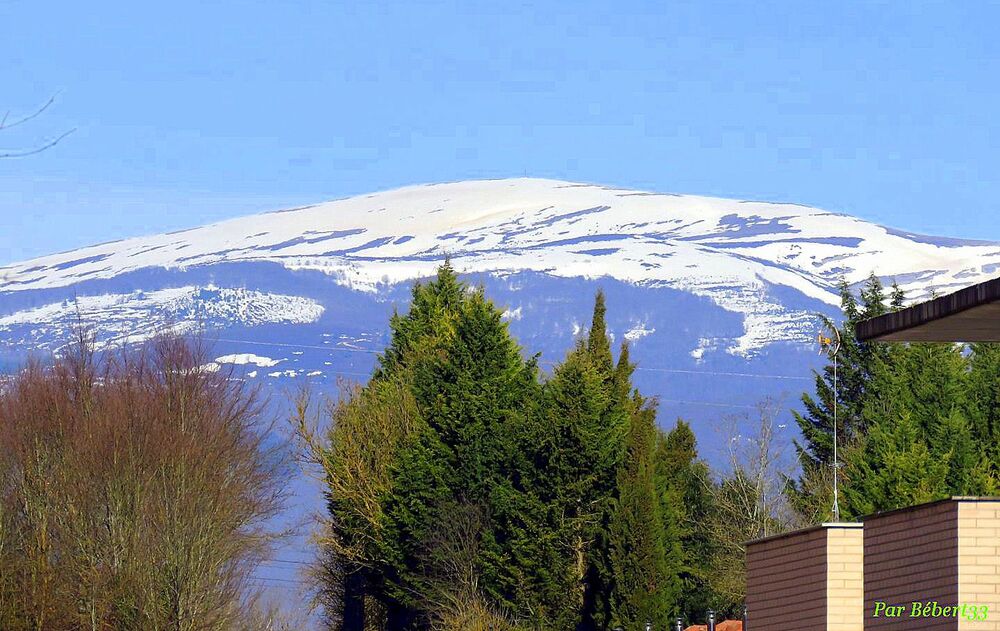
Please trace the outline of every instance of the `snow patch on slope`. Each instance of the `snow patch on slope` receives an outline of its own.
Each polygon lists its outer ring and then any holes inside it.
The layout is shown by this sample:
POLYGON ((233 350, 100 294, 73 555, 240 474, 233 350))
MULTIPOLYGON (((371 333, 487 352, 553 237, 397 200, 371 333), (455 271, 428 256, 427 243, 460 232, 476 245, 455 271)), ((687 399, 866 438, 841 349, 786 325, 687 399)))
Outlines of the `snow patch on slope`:
POLYGON ((630 342, 633 342, 655 332, 655 328, 646 328, 646 323, 641 323, 634 326, 626 332, 624 333, 623 337, 630 342))
MULTIPOLYGON (((313 299, 234 288, 200 287, 187 286, 154 291, 81 297, 18 311, 0 318, 0 330, 6 343, 12 345, 31 344, 44 339, 65 340, 79 323, 90 328, 96 336, 99 348, 122 341, 139 342, 163 332, 184 333, 236 324, 254 326, 270 323, 303 324, 316 322, 325 309, 313 299)), ((250 361, 249 356, 231 356, 232 362, 250 361)), ((267 357, 255 359, 271 361, 267 357)))
POLYGON ((177 233, 138 238, 78 250, 0 268, 0 293, 69 286, 85 280, 105 279, 144 268, 178 269, 244 261, 276 262, 289 269, 321 270, 338 284, 374 293, 389 285, 431 275, 447 255, 461 272, 508 276, 527 270, 561 277, 610 278, 643 286, 672 288, 694 293, 744 317, 744 333, 724 347, 730 353, 747 357, 767 343, 785 341, 808 342, 813 325, 811 312, 787 307, 775 295, 790 289, 806 298, 837 307, 837 281, 860 282, 871 272, 898 280, 911 299, 921 299, 931 290, 948 291, 984 280, 1000 267, 1000 244, 931 238, 887 228, 844 215, 799 205, 731 200, 689 195, 670 195, 548 180, 523 178, 408 187, 392 191, 226 221, 177 233))
POLYGON ((235 354, 222 356, 215 359, 215 363, 226 364, 243 365, 250 364, 260 367, 272 367, 284 360, 276 360, 266 357, 260 356, 250 353, 243 354, 235 354))
POLYGON ((506 320, 520 320, 522 316, 522 308, 523 307, 519 306, 515 309, 507 309, 502 313, 501 317, 506 320))

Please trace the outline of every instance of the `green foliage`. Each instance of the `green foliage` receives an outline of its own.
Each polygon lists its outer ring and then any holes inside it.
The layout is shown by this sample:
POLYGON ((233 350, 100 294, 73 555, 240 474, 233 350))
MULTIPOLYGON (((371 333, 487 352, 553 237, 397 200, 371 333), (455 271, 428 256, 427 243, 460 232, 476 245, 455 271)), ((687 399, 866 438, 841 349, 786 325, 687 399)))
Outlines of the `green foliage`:
MULTIPOLYGON (((842 286, 842 304, 845 318, 841 333, 845 343, 839 355, 838 414, 841 420, 842 517, 855 519, 873 512, 897 508, 952 495, 983 495, 995 492, 997 476, 996 459, 1000 425, 996 406, 1000 385, 1000 353, 995 345, 974 345, 971 351, 955 344, 894 344, 860 343, 852 336, 855 322, 903 307, 903 294, 896 286, 888 297, 874 274, 862 289, 860 306, 846 286, 842 286)), ((808 393, 802 398, 807 413, 795 415, 805 439, 799 450, 802 475, 787 489, 793 504, 808 521, 829 520, 830 492, 829 478, 832 471, 832 364, 815 380, 818 403, 808 393)))
MULTIPOLYGON (((793 416, 802 434, 802 441, 796 441, 795 446, 802 473, 798 480, 790 480, 787 492, 792 507, 808 522, 818 523, 832 519, 832 486, 834 407, 836 400, 839 448, 846 451, 859 442, 866 430, 864 407, 867 401, 879 399, 872 387, 873 374, 890 358, 893 348, 859 342, 854 336, 854 326, 858 321, 886 313, 884 290, 880 280, 873 273, 862 287, 860 304, 845 282, 840 283, 841 308, 845 316, 839 329, 833 321, 823 318, 825 328, 832 333, 838 331, 841 344, 837 357, 836 393, 834 387, 834 372, 832 360, 822 371, 814 373, 815 395, 804 393, 800 399, 805 412, 793 411, 793 416)), ((893 302, 901 305, 903 295, 894 285, 893 302)))
POLYGON ((494 305, 479 290, 470 291, 446 264, 432 281, 415 286, 409 311, 391 318, 392 338, 372 379, 335 405, 328 444, 318 450, 327 480, 332 531, 327 544, 326 601, 338 629, 422 629, 470 626, 557 630, 640 629, 647 620, 664 629, 675 614, 700 615, 706 607, 708 555, 714 545, 704 523, 711 513, 712 483, 706 466, 698 460, 694 435, 682 421, 669 435, 656 429, 656 408, 633 388, 629 348, 624 344, 615 363, 608 332, 604 295, 597 293, 589 334, 578 341, 548 379, 540 380, 535 359, 525 359, 494 305))
POLYGON ((655 484, 655 467, 654 454, 656 435, 654 407, 641 404, 637 396, 631 416, 626 444, 625 460, 619 470, 617 501, 610 520, 609 536, 610 564, 613 576, 613 590, 611 600, 612 626, 621 626, 627 629, 642 629, 645 621, 651 621, 657 627, 665 629, 675 608, 679 583, 677 575, 668 568, 662 508, 655 484))
POLYGON ((588 588, 588 569, 592 569, 593 549, 591 544, 600 534, 600 526, 609 508, 613 490, 614 475, 619 457, 615 433, 604 422, 609 399, 604 380, 592 363, 585 346, 581 341, 556 370, 544 389, 544 425, 539 428, 537 446, 533 451, 537 466, 529 467, 532 484, 541 500, 550 507, 557 536, 570 549, 563 588, 577 615, 584 606, 588 588))
POLYGON ((609 510, 603 522, 605 531, 598 538, 604 545, 595 550, 596 562, 603 570, 603 579, 599 584, 607 592, 596 600, 604 605, 592 622, 630 629, 641 629, 647 620, 665 628, 676 606, 680 582, 678 575, 679 540, 668 541, 662 494, 656 486, 656 447, 657 435, 655 406, 645 400, 632 388, 631 377, 635 367, 631 362, 627 344, 622 345, 617 363, 611 371, 610 345, 605 328, 605 309, 603 294, 597 293, 587 352, 598 371, 603 371, 609 386, 605 423, 609 432, 624 431, 621 448, 609 510))
MULTIPOLYGON (((343 586, 355 585, 358 571, 368 575, 359 588, 381 605, 389 628, 422 628, 436 621, 460 619, 470 606, 484 604, 500 618, 528 620, 544 628, 571 628, 578 621, 582 604, 579 564, 571 550, 582 547, 583 533, 593 510, 595 488, 604 478, 600 466, 587 474, 588 465, 609 455, 594 454, 593 447, 608 452, 607 435, 598 427, 606 410, 604 381, 587 362, 576 360, 543 393, 534 360, 524 360, 499 311, 480 291, 469 291, 446 265, 432 282, 415 287, 410 312, 392 318, 393 337, 375 376, 355 398, 338 406, 326 471, 357 471, 356 485, 375 490, 366 494, 331 493, 330 506, 335 542, 358 539, 371 543, 341 573, 343 586), (371 456, 349 459, 353 451, 341 449, 352 428, 361 429, 360 421, 364 419, 376 434, 365 444, 371 456), (469 522, 474 514, 476 528, 456 529, 453 524, 469 522), (377 517, 366 522, 351 518, 358 513, 377 517)), ((335 554, 344 566, 345 554, 335 554)))
POLYGON ((978 443, 966 418, 969 358, 958 345, 921 343, 895 347, 891 362, 883 363, 872 378, 880 397, 866 400, 865 410, 870 432, 856 453, 852 453, 845 471, 845 511, 856 517, 878 510, 888 510, 951 495, 981 495, 990 493, 993 485, 988 472, 989 443, 978 443), (918 474, 925 468, 926 475, 918 474))
POLYGON ((426 284, 416 283, 412 290, 409 311, 404 315, 395 312, 390 321, 391 341, 379 360, 379 364, 374 379, 383 379, 402 366, 416 361, 418 357, 432 351, 449 335, 465 298, 465 286, 458 278, 450 262, 445 262, 438 270, 435 280, 426 284))
POLYGON ((391 555, 399 582, 396 598, 412 602, 411 594, 422 594, 422 558, 428 551, 426 542, 438 526, 442 515, 456 505, 469 504, 480 508, 489 519, 478 544, 480 551, 475 561, 482 590, 502 608, 515 612, 532 610, 532 595, 525 582, 526 564, 537 562, 523 554, 522 540, 535 526, 525 522, 539 511, 531 506, 532 498, 514 474, 521 445, 520 435, 529 417, 536 414, 532 401, 538 398, 534 363, 524 361, 501 319, 501 313, 479 291, 467 296, 459 307, 452 334, 439 346, 439 352, 418 360, 414 366, 413 389, 424 427, 415 445, 401 454, 393 496, 389 500, 389 527, 394 534, 391 555))
POLYGON ((592 319, 592 323, 589 333, 587 347, 588 352, 595 367, 603 375, 611 375, 613 368, 613 361, 610 344, 606 329, 606 312, 605 297, 603 291, 598 291, 596 296, 592 319))
POLYGON ((664 530, 664 545, 668 572, 677 576, 679 592, 675 613, 687 620, 699 619, 705 611, 715 606, 712 590, 710 560, 715 553, 716 546, 706 527, 712 515, 712 502, 713 486, 707 465, 698 459, 695 435, 688 424, 680 419, 669 433, 658 432, 655 455, 655 485, 660 495, 660 506, 664 530))
POLYGON ((984 446, 989 475, 995 480, 1000 476, 1000 345, 979 343, 970 346, 968 381, 964 408, 973 440, 978 444, 984 446))
POLYGON ((843 500, 845 511, 852 515, 863 515, 889 509, 921 503, 940 498, 946 494, 949 463, 934 455, 923 437, 921 428, 909 413, 905 413, 892 424, 875 423, 864 449, 850 453, 848 457, 851 473, 850 483, 843 486, 843 500))

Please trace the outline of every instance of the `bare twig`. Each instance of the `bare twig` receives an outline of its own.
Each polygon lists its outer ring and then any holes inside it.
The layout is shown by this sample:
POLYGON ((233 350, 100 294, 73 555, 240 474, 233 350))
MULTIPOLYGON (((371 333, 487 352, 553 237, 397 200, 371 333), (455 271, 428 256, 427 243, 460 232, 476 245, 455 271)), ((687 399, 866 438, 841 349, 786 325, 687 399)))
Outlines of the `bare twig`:
POLYGON ((0 130, 9 129, 20 125, 33 119, 38 116, 51 106, 59 92, 50 97, 48 101, 33 113, 28 115, 9 124, 5 124, 9 114, 9 110, 4 116, 2 121, 0 121, 0 130))
MULTIPOLYGON (((77 129, 75 128, 63 133, 54 139, 46 142, 37 147, 25 149, 0 149, 0 159, 7 158, 17 158, 24 157, 40 153, 48 149, 53 147, 77 129)), ((32 120, 40 115, 50 107, 54 102, 59 93, 50 97, 46 103, 32 113, 25 116, 10 123, 7 122, 10 112, 5 112, 0 122, 0 131, 8 130, 32 120)))
POLYGON ((56 138, 36 148, 23 150, 0 150, 0 159, 5 158, 18 158, 33 155, 41 152, 53 147, 66 137, 76 131, 76 128, 65 132, 56 138))

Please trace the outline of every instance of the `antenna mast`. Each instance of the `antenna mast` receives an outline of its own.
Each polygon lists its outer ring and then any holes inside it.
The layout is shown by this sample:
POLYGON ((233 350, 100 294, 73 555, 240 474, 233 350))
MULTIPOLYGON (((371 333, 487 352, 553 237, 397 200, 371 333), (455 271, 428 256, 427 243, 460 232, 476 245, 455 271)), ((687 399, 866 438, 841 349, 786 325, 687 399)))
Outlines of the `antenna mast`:
POLYGON ((828 349, 833 361, 833 391, 832 395, 833 415, 833 511, 833 517, 836 522, 840 522, 839 493, 839 471, 840 467, 838 449, 838 415, 839 401, 838 378, 838 354, 842 344, 841 336, 838 328, 831 326, 834 337, 833 339, 819 334, 820 352, 828 349))

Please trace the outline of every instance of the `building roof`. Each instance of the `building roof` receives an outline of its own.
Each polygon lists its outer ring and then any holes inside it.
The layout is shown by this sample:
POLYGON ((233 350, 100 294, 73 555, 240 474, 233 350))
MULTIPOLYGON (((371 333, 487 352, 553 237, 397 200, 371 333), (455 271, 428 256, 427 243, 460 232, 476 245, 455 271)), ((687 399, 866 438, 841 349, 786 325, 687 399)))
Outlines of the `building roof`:
POLYGON ((788 537, 796 536, 815 531, 833 529, 848 529, 863 528, 863 524, 859 522, 826 522, 814 525, 794 530, 779 533, 746 541, 747 546, 768 542, 788 537))
POLYGON ((992 496, 952 496, 920 504, 907 506, 895 509, 877 512, 864 516, 860 518, 861 522, 871 519, 907 512, 911 512, 925 509, 929 507, 945 503, 966 502, 1000 502, 1000 497, 992 496))
POLYGON ((895 312, 858 322, 856 326, 856 337, 861 341, 912 342, 1000 342, 1000 277, 895 312))
POLYGON ((841 529, 860 529, 864 527, 864 520, 905 512, 915 511, 949 502, 1000 502, 1000 496, 951 496, 923 503, 874 513, 860 517, 858 522, 826 522, 794 530, 787 531, 746 541, 745 545, 750 546, 790 537, 795 537, 820 530, 841 529))

